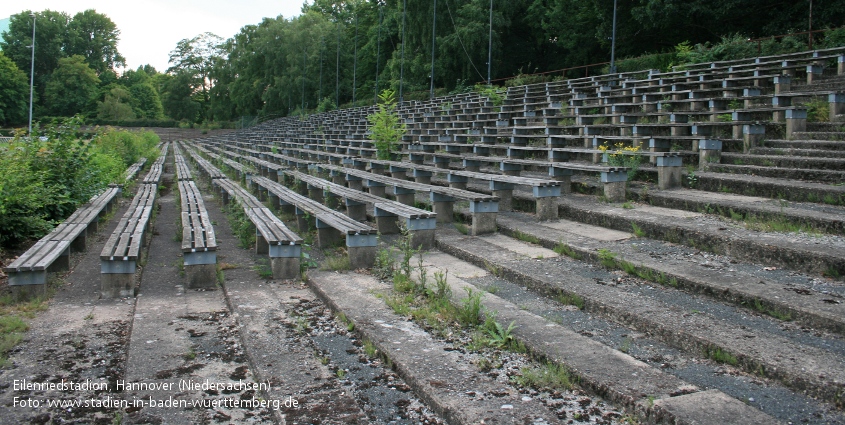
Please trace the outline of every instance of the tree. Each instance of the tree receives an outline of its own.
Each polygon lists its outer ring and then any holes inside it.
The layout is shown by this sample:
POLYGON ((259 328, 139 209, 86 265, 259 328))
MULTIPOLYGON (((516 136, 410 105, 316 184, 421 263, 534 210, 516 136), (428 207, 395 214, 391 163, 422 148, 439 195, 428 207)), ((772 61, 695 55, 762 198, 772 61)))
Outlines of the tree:
POLYGON ((400 119, 395 110, 396 106, 395 92, 389 89, 385 89, 379 96, 380 103, 378 111, 368 116, 367 118, 371 125, 370 129, 371 137, 377 150, 377 155, 378 159, 391 159, 392 155, 396 150, 399 143, 406 132, 406 126, 400 119))
POLYGON ((27 117, 28 94, 29 90, 27 78, 26 74, 19 69, 13 61, 0 52, 0 125, 6 126, 24 123, 27 117))
POLYGON ((195 122, 199 116, 200 108, 200 104, 194 98, 194 76, 186 72, 179 72, 165 83, 164 98, 162 103, 167 115, 173 119, 178 120, 186 120, 191 122, 195 122))
POLYGON ((114 68, 115 65, 123 65, 125 60, 117 49, 120 32, 114 23, 105 15, 98 13, 94 10, 90 9, 75 15, 68 25, 66 55, 80 55, 86 58, 88 65, 98 74, 114 68))
POLYGON ((135 114, 130 103, 132 97, 129 91, 121 85, 113 85, 106 95, 103 102, 98 102, 98 118, 105 120, 122 121, 135 119, 135 114))
POLYGON ((132 106, 135 113, 139 118, 150 119, 154 120, 163 118, 163 110, 161 101, 157 92, 150 83, 141 83, 133 85, 130 89, 132 106))
MULTIPOLYGON (((59 59, 66 56, 63 49, 65 42, 64 37, 69 18, 65 13, 47 10, 36 13, 35 56, 35 86, 39 94, 43 96, 49 76, 57 68, 59 59)), ((28 74, 31 67, 31 51, 33 27, 33 20, 30 16, 31 11, 27 10, 11 16, 8 31, 2 34, 3 39, 0 43, 0 50, 22 70, 28 74)))
POLYGON ((68 58, 60 59, 58 67, 52 74, 45 90, 44 104, 52 114, 60 116, 72 116, 81 112, 87 112, 97 98, 99 79, 96 74, 85 62, 85 58, 79 55, 75 55, 68 58))
POLYGON ((209 100, 209 90, 214 84, 211 78, 213 66, 217 59, 221 57, 223 53, 221 46, 223 42, 222 38, 210 32, 206 32, 191 39, 184 39, 178 42, 176 47, 170 54, 169 63, 173 65, 168 69, 168 72, 181 72, 190 74, 195 77, 194 82, 199 83, 198 88, 202 96, 203 104, 207 104, 209 100))

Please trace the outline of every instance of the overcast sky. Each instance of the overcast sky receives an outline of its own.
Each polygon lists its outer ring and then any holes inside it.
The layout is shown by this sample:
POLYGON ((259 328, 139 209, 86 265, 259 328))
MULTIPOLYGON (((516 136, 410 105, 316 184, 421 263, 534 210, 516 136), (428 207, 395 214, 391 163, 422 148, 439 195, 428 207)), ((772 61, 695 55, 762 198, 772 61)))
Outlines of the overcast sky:
POLYGON ((93 9, 108 16, 121 32, 117 50, 126 58, 127 67, 133 69, 145 64, 150 64, 160 71, 167 70, 170 51, 174 49, 178 41, 206 32, 211 32, 225 39, 232 37, 245 25, 258 24, 265 17, 275 17, 279 15, 289 18, 300 15, 303 0, 236 0, 232 1, 220 0, 28 0, 24 2, 11 0, 1 0, 0 5, 0 18, 5 18, 25 10, 43 11, 47 9, 64 12, 71 16, 88 9, 93 9))

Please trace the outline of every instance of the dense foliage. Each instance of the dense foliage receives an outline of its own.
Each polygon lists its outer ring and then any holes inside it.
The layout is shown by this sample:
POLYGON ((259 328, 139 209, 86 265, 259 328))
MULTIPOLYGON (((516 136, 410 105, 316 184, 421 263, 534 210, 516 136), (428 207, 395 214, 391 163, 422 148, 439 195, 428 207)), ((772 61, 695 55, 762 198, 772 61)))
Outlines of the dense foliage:
MULTIPOLYGON (((169 54, 170 68, 162 73, 147 65, 118 76, 113 67, 124 60, 115 47, 119 32, 107 16, 88 10, 72 17, 48 10, 36 14, 36 116, 79 113, 96 122, 116 122, 176 120, 182 125, 256 121, 255 117, 269 118, 378 102, 378 93, 389 88, 403 100, 428 98, 433 47, 436 94, 467 90, 487 80, 488 43, 492 43, 491 78, 501 85, 517 85, 554 78, 574 77, 608 71, 607 65, 585 67, 609 61, 614 0, 438 0, 436 10, 432 1, 406 0, 315 0, 304 3, 301 15, 290 19, 279 15, 245 27, 227 39, 208 32, 180 40, 169 54), (94 73, 99 81, 87 78, 95 93, 92 101, 82 102, 91 89, 74 91, 74 99, 59 98, 57 90, 47 90, 59 71, 80 81, 94 73), (544 76, 532 76, 537 72, 550 72, 544 76)), ((756 42, 747 40, 808 30, 810 2, 774 0, 617 0, 617 70, 667 69, 687 63, 781 53, 809 49, 807 34, 756 42)), ((29 72, 32 19, 26 11, 13 16, 0 46, 19 71, 29 72)), ((812 29, 840 27, 845 23, 845 0, 813 0, 812 29)), ((840 30, 814 35, 814 48, 845 44, 845 32, 840 30)), ((22 124, 23 114, 4 113, 4 124, 22 124)), ((0 102, 20 106, 20 90, 11 90, 18 97, 9 102, 0 90, 0 102)))
POLYGON ((151 132, 133 133, 125 131, 105 130, 89 140, 80 140, 78 135, 81 118, 75 117, 59 123, 48 125, 38 132, 34 129, 35 140, 18 138, 0 147, 0 247, 10 247, 29 239, 39 238, 45 234, 56 224, 68 216, 79 206, 101 191, 110 183, 120 183, 125 169, 141 157, 153 158, 158 154, 155 148, 159 141, 158 136, 151 132))

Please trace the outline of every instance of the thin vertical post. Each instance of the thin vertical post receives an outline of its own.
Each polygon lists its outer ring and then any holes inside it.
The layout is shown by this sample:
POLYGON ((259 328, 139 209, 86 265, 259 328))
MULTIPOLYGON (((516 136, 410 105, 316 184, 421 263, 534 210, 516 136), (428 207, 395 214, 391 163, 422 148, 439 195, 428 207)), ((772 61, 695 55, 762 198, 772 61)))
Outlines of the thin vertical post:
POLYGON ((318 103, 322 101, 322 93, 323 73, 323 61, 324 47, 325 47, 324 43, 324 39, 325 38, 321 37, 320 61, 320 75, 319 80, 318 99, 318 103))
POLYGON ((36 16, 33 12, 31 15, 33 22, 33 27, 31 49, 31 78, 30 91, 29 114, 29 125, 28 127, 30 139, 32 136, 32 128, 33 106, 34 77, 34 63, 35 41, 35 36, 36 16))
POLYGON ((338 16, 337 29, 337 36, 336 71, 336 107, 338 110, 340 106, 339 99, 339 68, 340 46, 340 31, 339 18, 338 16))
POLYGON ((358 14, 356 8, 355 15, 355 28, 354 49, 353 72, 353 89, 352 106, 355 107, 357 87, 357 55, 358 23, 358 14))
POLYGON ((431 52, 432 58, 431 66, 430 85, 430 99, 434 99, 434 78, 435 56, 436 34, 436 12, 437 0, 434 0, 433 18, 432 35, 432 48, 431 52))
POLYGON ((493 0, 490 0, 489 21, 489 30, 488 53, 488 61, 487 78, 487 82, 488 86, 491 85, 491 75, 492 53, 492 33, 493 35, 492 29, 493 19, 492 21, 493 13, 493 0))
POLYGON ((405 34, 406 18, 407 0, 403 0, 402 30, 402 43, 401 56, 400 73, 399 96, 399 104, 403 103, 404 99, 403 94, 403 79, 404 75, 405 53, 405 41, 406 43, 405 34))
POLYGON ((379 70, 380 60, 380 36, 382 27, 383 15, 383 3, 379 0, 379 24, 377 40, 377 56, 375 81, 374 96, 374 103, 378 103, 379 70))
POLYGON ((812 16, 812 12, 813 0, 809 0, 809 49, 813 50, 813 41, 812 16))
POLYGON ((612 31, 612 39, 611 56, 610 73, 616 73, 615 56, 616 34, 616 28, 617 6, 617 0, 614 0, 613 18, 612 31))

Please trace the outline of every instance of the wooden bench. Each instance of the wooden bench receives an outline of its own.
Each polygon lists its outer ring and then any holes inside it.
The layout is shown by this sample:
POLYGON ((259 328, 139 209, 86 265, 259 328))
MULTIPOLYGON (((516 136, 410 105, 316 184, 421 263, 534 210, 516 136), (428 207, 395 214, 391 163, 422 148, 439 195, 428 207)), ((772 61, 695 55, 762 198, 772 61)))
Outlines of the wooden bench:
MULTIPOLYGON (((255 250, 256 254, 268 254, 274 279, 297 279, 300 275, 300 265, 302 238, 293 232, 254 196, 238 184, 227 179, 213 179, 213 184, 220 189, 221 200, 224 206, 229 204, 233 199, 238 203, 255 227, 256 231, 256 241, 255 250)), ((266 179, 263 177, 257 176, 252 179, 266 179)))
POLYGON ((424 249, 434 248, 436 223, 436 214, 431 212, 373 195, 294 170, 287 170, 285 174, 321 191, 325 191, 330 196, 343 198, 346 208, 346 214, 351 218, 358 221, 365 221, 367 217, 366 207, 368 203, 373 206, 376 227, 381 234, 392 234, 400 232, 399 222, 412 234, 412 246, 420 246, 424 249))
POLYGON ((181 197, 182 250, 183 256, 183 263, 186 273, 188 283, 187 287, 191 289, 204 288, 216 288, 216 282, 217 244, 213 226, 204 204, 201 194, 194 181, 179 181, 178 185, 181 197))
POLYGON ((65 270, 69 269, 69 255, 71 251, 85 251, 88 237, 96 234, 99 220, 114 208, 115 202, 122 190, 120 186, 113 185, 100 194, 91 198, 89 202, 81 206, 63 222, 10 264, 3 269, 9 275, 9 285, 14 287, 23 286, 28 288, 15 289, 23 293, 36 295, 45 293, 48 272, 65 270))
POLYGON ((136 195, 102 250, 100 255, 101 263, 101 297, 106 298, 125 297, 134 296, 136 267, 142 258, 142 250, 149 227, 149 223, 153 210, 158 188, 158 184, 140 184, 136 195))
POLYGON ((223 173, 207 160, 201 156, 196 152, 192 149, 188 149, 188 153, 192 160, 199 170, 203 172, 206 177, 210 180, 226 178, 226 175, 223 173))
POLYGON ((377 244, 377 231, 368 225, 357 221, 322 204, 269 179, 259 176, 251 180, 255 185, 269 192, 273 201, 277 199, 283 210, 293 209, 297 217, 297 221, 300 231, 307 231, 309 225, 307 221, 306 213, 315 219, 315 226, 317 230, 317 247, 329 247, 337 244, 341 236, 345 237, 346 246, 351 266, 355 268, 369 268, 374 264, 377 244))
MULTIPOLYGON (((389 166, 392 173, 401 173, 411 169, 418 182, 430 182, 431 175, 439 172, 447 174, 447 180, 452 188, 465 190, 470 179, 483 181, 488 183, 493 195, 499 198, 498 209, 505 211, 512 210, 513 189, 517 186, 524 186, 531 187, 536 206, 535 211, 540 220, 553 220, 558 218, 557 198, 561 196, 561 182, 554 180, 522 177, 517 174, 522 167, 516 168, 501 160, 490 158, 493 162, 497 162, 503 174, 486 173, 475 171, 444 169, 444 167, 432 167, 413 163, 389 161, 369 161, 372 169, 376 165, 389 166)), ((466 157, 450 155, 449 159, 456 157, 464 161, 463 167, 472 166, 476 171, 480 161, 488 161, 487 157, 466 157)))
POLYGON ((269 208, 244 208, 245 213, 256 228, 256 254, 268 254, 270 259, 272 272, 275 279, 296 279, 300 277, 300 264, 302 252, 302 240, 296 233, 292 231, 278 218, 274 215, 269 208))
POLYGON ((189 166, 181 152, 178 146, 174 146, 174 156, 176 169, 177 181, 186 181, 193 180, 193 176, 189 166))
POLYGON ((147 158, 142 158, 129 167, 128 167, 124 174, 124 182, 128 182, 135 179, 137 175, 143 168, 147 161, 147 158))
MULTIPOLYGON (((472 218, 471 234, 476 235, 490 233, 495 233, 499 199, 498 197, 464 190, 410 181, 398 178, 385 176, 357 169, 333 166, 324 164, 312 164, 319 170, 328 171, 333 180, 337 178, 337 182, 345 182, 351 189, 362 190, 365 182, 369 192, 377 196, 384 197, 386 186, 392 186, 397 200, 405 204, 412 204, 416 192, 429 192, 433 210, 437 215, 437 222, 452 222, 455 200, 463 200, 468 201, 472 218)), ((420 172, 429 174, 422 178, 430 180, 431 172, 420 172)))

